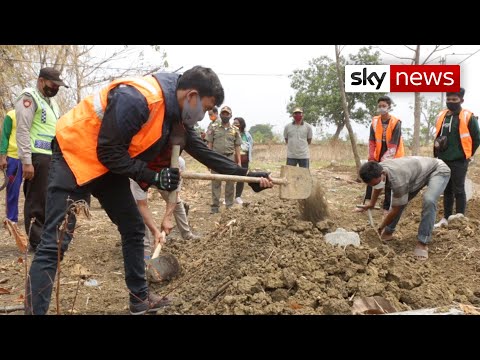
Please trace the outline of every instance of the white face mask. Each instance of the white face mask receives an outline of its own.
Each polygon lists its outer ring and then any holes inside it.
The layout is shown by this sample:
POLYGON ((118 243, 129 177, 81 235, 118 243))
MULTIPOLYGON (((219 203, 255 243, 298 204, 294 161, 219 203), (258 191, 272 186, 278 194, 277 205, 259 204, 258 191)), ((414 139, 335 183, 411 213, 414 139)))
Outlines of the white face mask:
POLYGON ((390 108, 384 107, 378 107, 378 109, 379 113, 383 115, 384 114, 388 113, 389 109, 390 108))
POLYGON ((385 186, 385 180, 383 180, 381 181, 376 185, 371 187, 374 189, 377 190, 383 189, 385 186))

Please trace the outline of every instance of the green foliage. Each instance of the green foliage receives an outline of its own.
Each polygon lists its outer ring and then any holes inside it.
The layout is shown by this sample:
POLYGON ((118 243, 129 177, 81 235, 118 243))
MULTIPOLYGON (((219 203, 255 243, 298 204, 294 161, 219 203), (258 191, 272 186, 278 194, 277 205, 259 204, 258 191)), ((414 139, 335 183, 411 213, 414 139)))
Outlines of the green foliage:
POLYGON ((442 109, 442 105, 440 100, 432 100, 428 101, 423 97, 421 98, 422 114, 422 118, 420 131, 421 141, 421 145, 427 145, 433 142, 435 136, 436 130, 436 120, 438 115, 442 109))
POLYGON ((410 147, 412 146, 413 140, 413 129, 411 128, 403 127, 402 125, 402 136, 404 143, 405 146, 410 147))
POLYGON ((273 125, 267 124, 259 124, 251 127, 249 131, 253 138, 255 144, 262 144, 270 142, 274 139, 274 135, 272 129, 273 125))
MULTIPOLYGON (((290 115, 296 105, 304 108, 304 120, 313 125, 321 125, 333 124, 340 128, 344 127, 344 114, 338 82, 335 62, 326 56, 311 59, 308 69, 296 70, 290 75, 291 86, 297 93, 291 98, 286 110, 290 115)), ((346 93, 350 120, 363 124, 368 125, 377 108, 377 99, 386 93, 346 93)), ((356 55, 350 55, 348 63, 341 57, 341 67, 344 75, 345 64, 357 65, 362 64, 380 64, 381 60, 379 51, 373 52, 371 47, 362 47, 356 55)))

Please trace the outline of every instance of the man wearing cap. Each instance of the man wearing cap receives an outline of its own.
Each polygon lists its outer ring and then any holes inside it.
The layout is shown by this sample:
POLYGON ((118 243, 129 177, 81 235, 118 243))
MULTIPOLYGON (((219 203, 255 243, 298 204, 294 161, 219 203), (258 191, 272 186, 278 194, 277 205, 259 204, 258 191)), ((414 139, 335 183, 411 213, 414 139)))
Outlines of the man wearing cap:
POLYGON ((446 104, 447 108, 440 112, 436 121, 436 136, 434 146, 434 157, 437 157, 445 162, 451 170, 451 177, 443 194, 444 216, 434 227, 446 226, 451 217, 462 217, 465 215, 467 199, 466 200, 465 181, 469 162, 480 144, 480 135, 478 121, 478 117, 473 115, 471 111, 462 108, 461 104, 464 102, 465 89, 461 87, 459 92, 446 92, 446 104), (454 200, 456 205, 456 215, 452 215, 454 200))
MULTIPOLYGON (((207 132, 212 129, 213 124, 217 123, 215 124, 221 125, 221 121, 218 115, 218 108, 215 106, 212 110, 208 111, 208 113, 210 121, 207 128, 207 132)), ((206 138, 206 134, 208 133, 202 132, 201 135, 202 139, 206 142, 207 142, 206 138)))
MULTIPOLYGON (((230 107, 224 105, 220 112, 221 123, 213 122, 211 127, 207 132, 207 137, 208 147, 219 153, 224 155, 236 163, 241 167, 240 146, 242 142, 239 129, 229 123, 232 116, 232 111, 230 107)), ((221 181, 212 181, 212 200, 211 213, 219 213, 219 203, 221 192, 221 181)), ((227 208, 233 207, 234 197, 234 182, 228 180, 225 185, 225 203, 227 208)))
POLYGON ((308 146, 311 142, 313 135, 312 127, 310 124, 303 122, 303 109, 299 107, 295 107, 292 114, 294 121, 286 125, 284 129, 284 136, 287 147, 287 165, 304 167, 305 168, 309 168, 309 148, 308 146))
POLYGON ((45 209, 48 173, 52 153, 51 142, 55 134, 55 127, 60 114, 59 107, 53 98, 57 93, 60 86, 68 87, 60 77, 60 72, 53 68, 47 67, 41 69, 37 81, 36 88, 26 88, 20 94, 15 103, 15 108, 17 123, 16 139, 18 148, 18 156, 21 161, 24 181, 24 218, 26 234, 29 234, 30 249, 34 251, 40 242, 40 237, 45 218, 45 209))

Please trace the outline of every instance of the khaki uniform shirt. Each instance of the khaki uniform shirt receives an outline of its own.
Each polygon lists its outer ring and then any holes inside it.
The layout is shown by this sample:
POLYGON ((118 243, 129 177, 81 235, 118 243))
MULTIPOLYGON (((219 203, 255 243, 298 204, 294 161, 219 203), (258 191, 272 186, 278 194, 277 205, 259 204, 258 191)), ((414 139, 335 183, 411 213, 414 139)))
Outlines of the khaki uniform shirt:
POLYGON ((240 146, 242 142, 240 132, 236 126, 229 124, 227 128, 216 122, 214 122, 211 127, 207 132, 206 138, 209 143, 213 143, 212 149, 217 152, 227 156, 232 156, 235 152, 235 147, 240 146))

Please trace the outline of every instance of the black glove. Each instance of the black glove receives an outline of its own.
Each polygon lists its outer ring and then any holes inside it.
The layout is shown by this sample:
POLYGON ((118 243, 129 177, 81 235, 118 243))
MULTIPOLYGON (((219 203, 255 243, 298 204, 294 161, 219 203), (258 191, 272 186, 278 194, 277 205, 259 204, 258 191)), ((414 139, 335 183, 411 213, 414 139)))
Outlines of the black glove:
POLYGON ((158 173, 156 173, 153 185, 162 190, 171 191, 176 190, 180 181, 180 174, 178 168, 164 168, 158 173))
MULTIPOLYGON (((248 171, 247 176, 254 177, 260 177, 269 178, 267 177, 271 174, 270 173, 264 172, 249 172, 248 171)), ((255 192, 259 192, 263 190, 267 189, 260 186, 260 183, 249 183, 249 185, 253 190, 255 192)))

